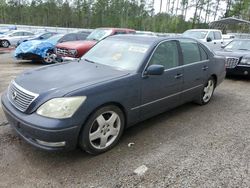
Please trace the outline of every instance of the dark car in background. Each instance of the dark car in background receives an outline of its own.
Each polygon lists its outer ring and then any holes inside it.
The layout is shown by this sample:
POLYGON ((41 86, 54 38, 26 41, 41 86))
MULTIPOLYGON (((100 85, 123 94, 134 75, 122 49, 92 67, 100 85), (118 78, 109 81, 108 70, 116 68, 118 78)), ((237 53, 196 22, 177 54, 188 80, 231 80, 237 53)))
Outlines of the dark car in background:
POLYGON ((27 39, 23 39, 18 41, 17 46, 18 46, 23 42, 25 42, 31 40, 45 40, 57 34, 56 32, 40 32, 36 34, 35 32, 35 36, 32 37, 27 39))
POLYGON ((83 34, 79 33, 70 33, 66 34, 61 34, 55 35, 51 37, 46 40, 32 40, 21 43, 16 49, 15 52, 15 57, 18 59, 40 61, 46 64, 48 64, 56 62, 54 52, 54 48, 56 44, 68 41, 74 41, 81 40, 85 37, 83 34))
POLYGON ((118 141, 122 134, 124 129, 141 121, 187 102, 194 101, 202 105, 209 103, 215 88, 223 81, 225 74, 225 59, 219 56, 215 56, 208 48, 194 39, 182 38, 166 38, 128 35, 110 36, 99 42, 82 57, 82 61, 69 63, 58 64, 27 71, 16 77, 10 84, 7 91, 3 94, 1 99, 3 109, 9 122, 19 135, 29 143, 39 148, 47 150, 70 150, 79 146, 84 150, 92 154, 99 154, 112 148, 118 141))
POLYGON ((221 55, 225 57, 226 59, 226 71, 227 75, 238 75, 249 76, 250 74, 250 39, 236 39, 232 41, 225 46, 224 46, 222 50, 216 52, 217 55, 221 55))

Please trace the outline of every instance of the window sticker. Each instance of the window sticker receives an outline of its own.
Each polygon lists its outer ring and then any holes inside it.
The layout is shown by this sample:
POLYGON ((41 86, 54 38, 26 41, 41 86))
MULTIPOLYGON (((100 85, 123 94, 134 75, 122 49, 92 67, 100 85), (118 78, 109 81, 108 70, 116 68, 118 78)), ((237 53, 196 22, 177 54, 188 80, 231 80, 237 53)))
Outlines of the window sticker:
POLYGON ((147 49, 146 47, 138 46, 130 46, 128 50, 128 51, 140 53, 144 53, 142 54, 146 53, 147 49))

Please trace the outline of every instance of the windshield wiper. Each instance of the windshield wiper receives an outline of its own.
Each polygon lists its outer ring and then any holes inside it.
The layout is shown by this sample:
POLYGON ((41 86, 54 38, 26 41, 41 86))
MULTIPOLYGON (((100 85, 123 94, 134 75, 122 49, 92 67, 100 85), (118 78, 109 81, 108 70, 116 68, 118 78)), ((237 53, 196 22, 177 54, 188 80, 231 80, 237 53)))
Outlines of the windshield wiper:
POLYGON ((86 61, 90 63, 94 63, 95 65, 96 62, 86 59, 83 59, 86 61))

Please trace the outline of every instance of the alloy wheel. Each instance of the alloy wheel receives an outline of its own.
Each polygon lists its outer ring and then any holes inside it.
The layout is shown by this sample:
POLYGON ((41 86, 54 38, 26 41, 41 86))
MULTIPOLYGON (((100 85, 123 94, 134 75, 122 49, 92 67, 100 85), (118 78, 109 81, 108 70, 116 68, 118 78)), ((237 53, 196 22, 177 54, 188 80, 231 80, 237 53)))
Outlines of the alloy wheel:
POLYGON ((116 112, 112 111, 108 111, 99 115, 94 121, 91 126, 89 133, 89 140, 91 145, 96 149, 104 149, 108 147, 115 141, 119 134, 121 130, 121 120, 119 116, 116 112))
POLYGON ((8 48, 10 44, 9 43, 7 40, 3 40, 2 42, 2 46, 5 48, 8 48))
POLYGON ((54 58, 52 53, 48 52, 45 54, 44 61, 44 62, 49 64, 54 62, 54 58))
POLYGON ((207 84, 207 86, 205 86, 203 92, 204 90, 203 100, 205 103, 209 102, 213 94, 214 88, 214 80, 212 79, 210 79, 207 84))

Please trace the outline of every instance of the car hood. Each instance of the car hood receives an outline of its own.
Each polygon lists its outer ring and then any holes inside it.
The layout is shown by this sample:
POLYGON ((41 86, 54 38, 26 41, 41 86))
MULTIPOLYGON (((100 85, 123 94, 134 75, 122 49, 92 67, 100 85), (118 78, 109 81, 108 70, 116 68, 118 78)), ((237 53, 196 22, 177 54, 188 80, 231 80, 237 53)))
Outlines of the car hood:
POLYGON ((94 85, 109 80, 127 75, 130 72, 117 70, 112 68, 108 66, 97 64, 90 63, 83 61, 79 62, 76 62, 57 64, 52 65, 32 70, 27 71, 22 74, 15 79, 16 83, 27 90, 41 95, 47 95, 53 93, 59 96, 63 96, 73 91, 94 85))
POLYGON ((48 49, 53 49, 54 47, 54 45, 48 42, 39 40, 28 40, 30 41, 23 42, 16 48, 15 53, 15 57, 17 57, 21 54, 32 53, 38 55, 42 57, 44 57, 48 49))
POLYGON ((231 50, 222 49, 224 50, 215 51, 216 55, 220 55, 226 57, 238 57, 236 58, 245 57, 250 57, 250 51, 241 50, 229 51, 231 50))
POLYGON ((60 48, 75 49, 87 48, 91 49, 90 48, 97 43, 97 41, 91 40, 86 40, 82 41, 76 41, 64 42, 56 45, 58 46, 55 47, 60 48))

